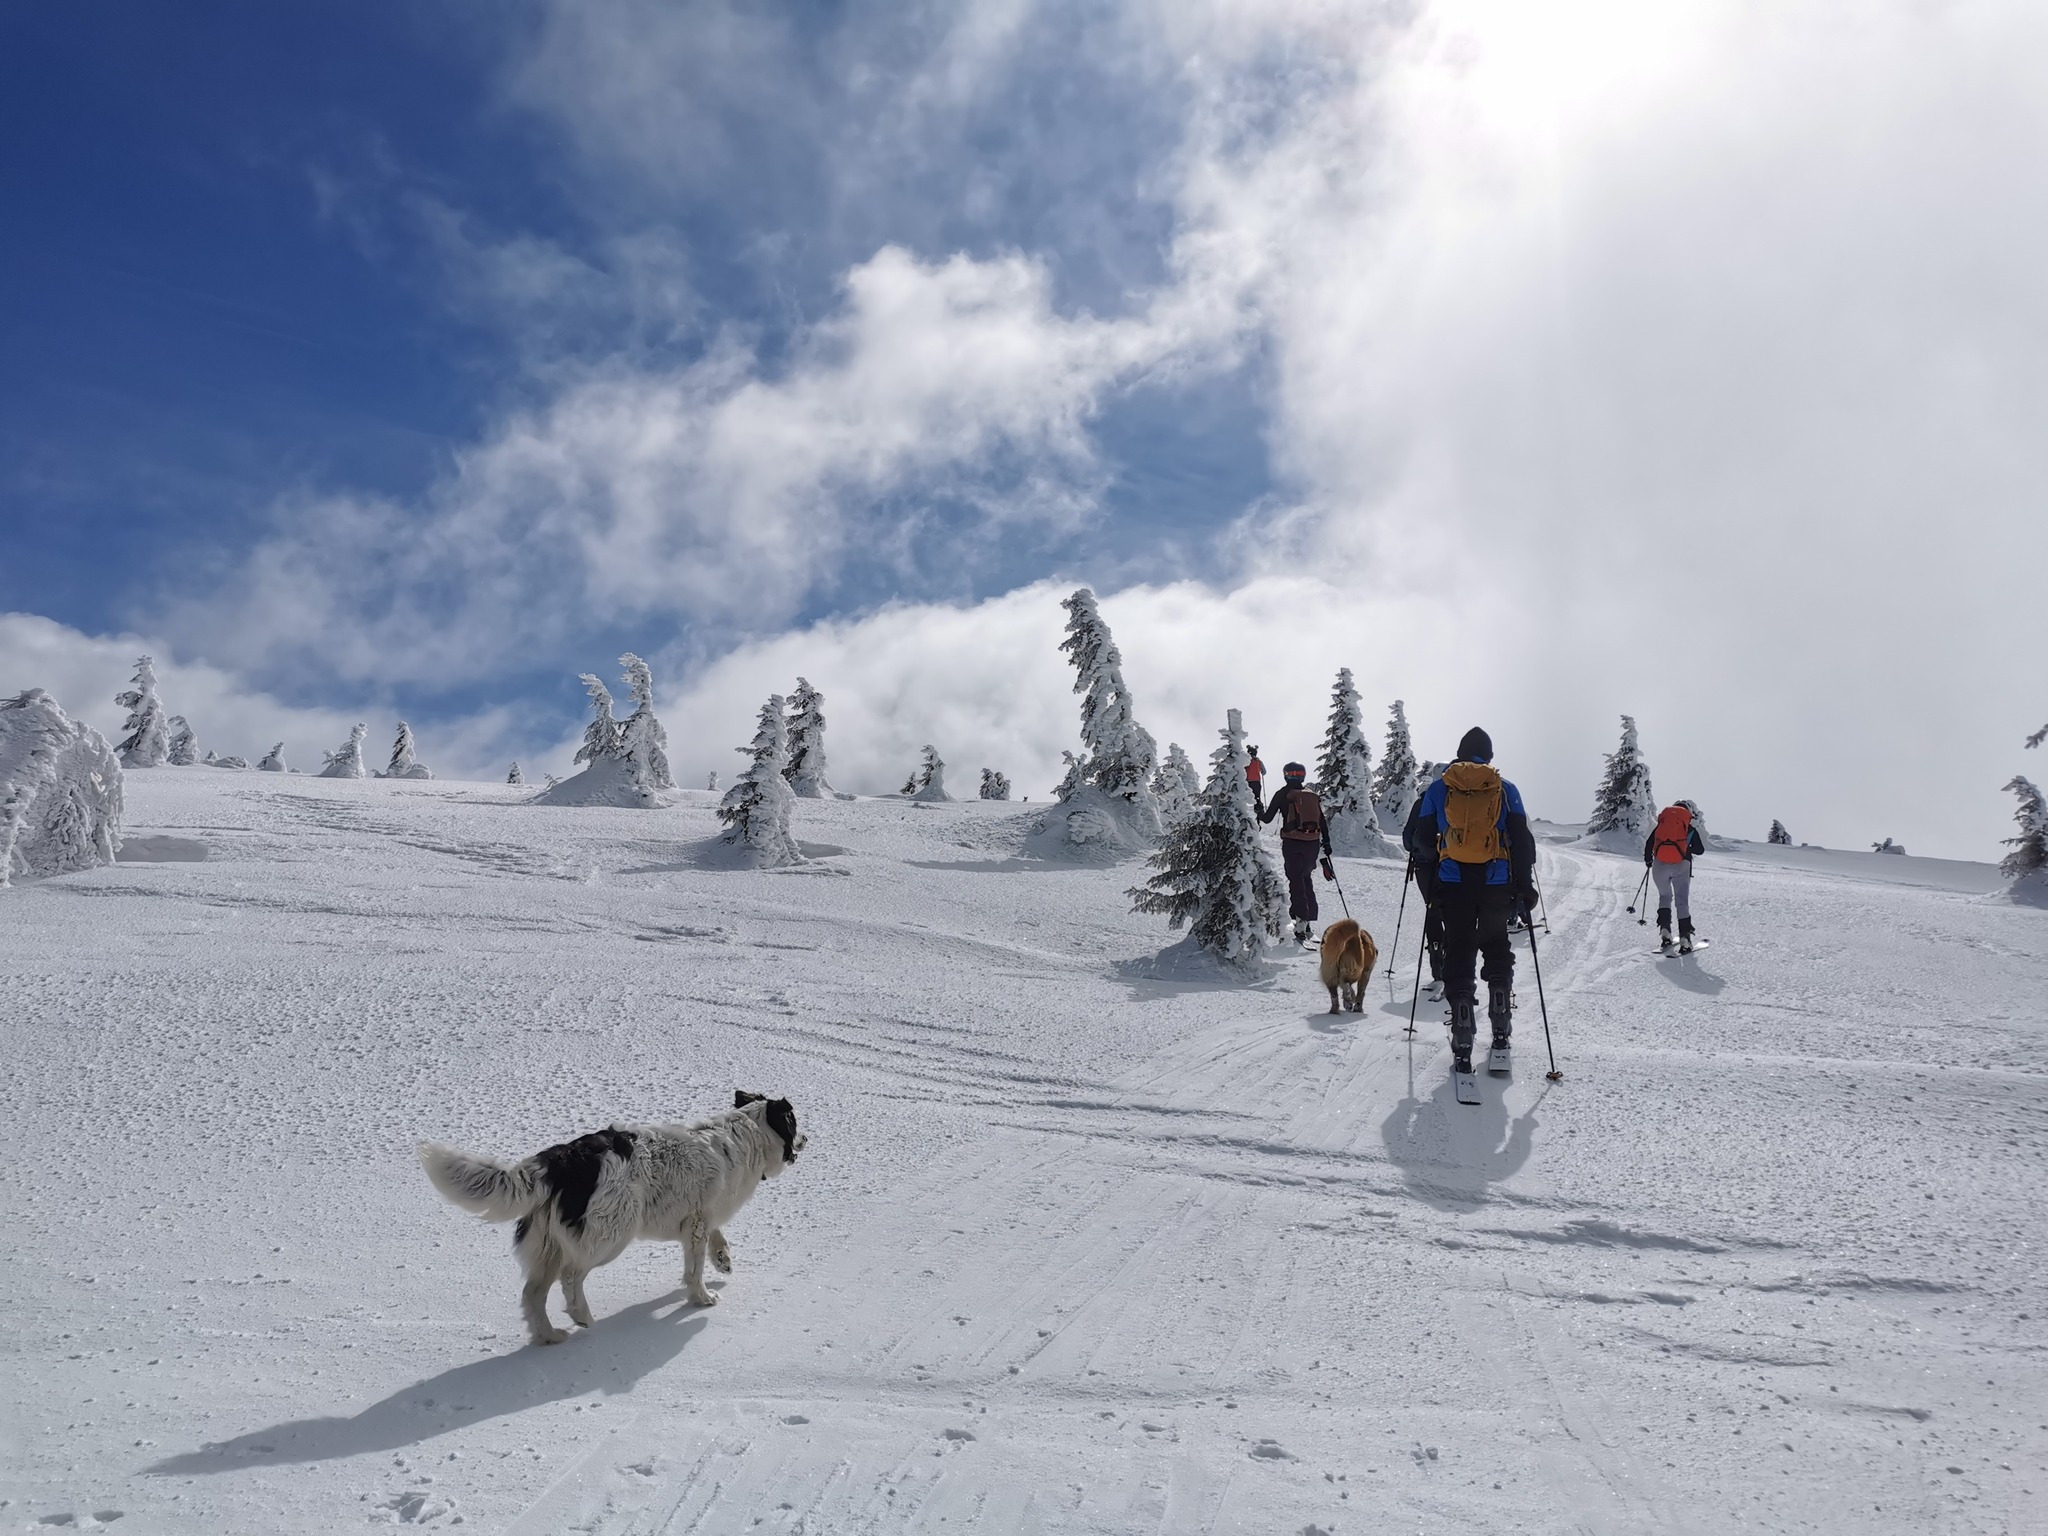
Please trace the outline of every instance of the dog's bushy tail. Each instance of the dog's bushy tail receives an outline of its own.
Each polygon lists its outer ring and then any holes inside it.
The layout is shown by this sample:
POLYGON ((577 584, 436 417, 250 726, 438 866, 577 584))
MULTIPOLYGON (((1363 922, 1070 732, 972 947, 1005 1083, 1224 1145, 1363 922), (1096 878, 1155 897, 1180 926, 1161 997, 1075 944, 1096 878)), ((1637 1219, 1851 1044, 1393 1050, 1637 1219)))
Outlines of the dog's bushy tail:
POLYGON ((438 1144, 422 1141, 417 1150, 422 1167, 440 1194, 449 1202, 494 1223, 522 1217, 540 1205, 547 1196, 540 1165, 535 1159, 506 1162, 475 1156, 438 1144))

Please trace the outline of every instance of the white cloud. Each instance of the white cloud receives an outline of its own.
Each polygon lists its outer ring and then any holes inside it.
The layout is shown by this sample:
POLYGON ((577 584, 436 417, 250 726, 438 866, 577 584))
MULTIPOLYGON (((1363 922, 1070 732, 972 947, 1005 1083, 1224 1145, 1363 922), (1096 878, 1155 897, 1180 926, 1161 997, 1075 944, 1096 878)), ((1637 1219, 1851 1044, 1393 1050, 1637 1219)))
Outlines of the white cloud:
MULTIPOLYGON (((129 686, 137 656, 153 656, 160 698, 169 714, 183 715, 194 728, 201 752, 244 757, 252 766, 275 742, 283 741, 288 765, 311 773, 320 767, 325 753, 341 744, 357 720, 370 723, 373 754, 395 737, 397 714, 386 705, 344 710, 292 706, 251 687, 233 673, 205 663, 178 659, 163 640, 134 634, 91 635, 31 613, 0 613, 0 697, 41 686, 73 717, 87 721, 116 743, 127 712, 112 699, 129 686)), ((419 758, 444 777, 502 777, 517 723, 506 710, 488 709, 468 717, 439 720, 419 733, 419 758)))
MULTIPOLYGON (((336 498, 293 509, 229 594, 190 611, 179 635, 378 682, 480 677, 605 619, 709 618, 744 644, 701 675, 689 697, 736 740, 761 695, 801 671, 852 701, 845 763, 879 787, 918 740, 950 732, 1034 782, 1056 761, 1059 688, 1037 638, 1045 587, 966 609, 906 606, 781 637, 766 636, 858 554, 903 559, 938 496, 978 508, 945 530, 960 549, 1014 517, 1057 530, 1091 514, 1101 474, 1088 424, 1107 395, 1157 371, 1227 362, 1249 334, 1270 377, 1268 437, 1288 489, 1232 533, 1239 587, 1137 589, 1107 604, 1159 728, 1199 753, 1223 704, 1274 708, 1280 731, 1311 739, 1327 673, 1346 661, 1447 734, 1480 717, 1525 755, 1539 806, 1572 815, 1622 709, 1638 715, 1661 785, 1812 836, 1989 851, 2015 735, 2010 659, 2037 653, 2048 465, 2048 301, 2033 269, 2048 217, 2032 147, 2048 137, 2048 98, 2033 82, 2048 13, 2018 0, 1628 4, 1437 0, 1404 20, 1366 2, 1174 3, 1134 5, 1090 42, 1131 50, 1126 77, 1179 103, 1183 142, 1155 179, 1178 211, 1162 285, 1099 317, 1058 307, 1048 257, 1029 251, 982 259, 887 246, 846 272, 840 304, 772 362, 736 333, 681 369, 630 359, 548 376, 543 402, 509 415, 419 507, 336 498)), ((833 142, 846 126, 805 118, 787 33, 726 7, 557 9, 522 83, 526 104, 561 113, 589 154, 671 190, 726 155, 757 100, 790 96, 782 132, 833 142)), ((919 18, 909 63, 886 77, 925 141, 1009 65, 1028 8, 1011 3, 919 18)), ((513 250, 489 279, 536 302, 586 285, 549 250, 513 250)), ((830 172, 867 184, 874 155, 820 148, 830 172)), ((851 46, 809 66, 868 68, 881 54, 851 46)))

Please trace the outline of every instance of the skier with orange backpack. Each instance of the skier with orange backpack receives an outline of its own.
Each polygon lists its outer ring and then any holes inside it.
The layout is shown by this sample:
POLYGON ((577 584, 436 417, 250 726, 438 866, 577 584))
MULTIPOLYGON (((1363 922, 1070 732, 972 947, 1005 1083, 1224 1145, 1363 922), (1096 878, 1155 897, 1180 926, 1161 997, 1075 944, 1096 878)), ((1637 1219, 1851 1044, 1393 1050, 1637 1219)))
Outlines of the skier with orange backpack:
POLYGON ((1662 953, 1673 954, 1672 920, 1675 908, 1678 921, 1677 954, 1689 954, 1706 943, 1696 938, 1688 904, 1693 858, 1705 851, 1698 823, 1698 809, 1694 801, 1682 800, 1660 811, 1644 846, 1644 861, 1655 881, 1658 901, 1657 920, 1662 953))
POLYGON ((1424 792, 1419 812, 1424 827, 1435 829, 1437 904, 1443 915, 1445 995, 1450 1004, 1454 1086, 1460 1103, 1480 1102, 1471 1060, 1476 1030, 1475 960, 1483 953, 1493 1047, 1488 1069, 1498 1072, 1510 1070, 1514 958, 1507 928, 1516 908, 1533 914, 1537 903, 1534 875, 1536 848, 1519 790, 1491 765, 1492 744, 1486 731, 1474 726, 1459 742, 1456 761, 1424 792))

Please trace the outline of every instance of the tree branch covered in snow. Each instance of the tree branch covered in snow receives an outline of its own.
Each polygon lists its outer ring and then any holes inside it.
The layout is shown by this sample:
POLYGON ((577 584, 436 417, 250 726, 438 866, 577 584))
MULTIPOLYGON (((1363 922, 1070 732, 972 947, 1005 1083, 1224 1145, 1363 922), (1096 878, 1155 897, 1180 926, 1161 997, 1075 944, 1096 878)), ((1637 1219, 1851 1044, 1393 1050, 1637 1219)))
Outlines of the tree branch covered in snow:
POLYGON ((727 827, 721 838, 728 844, 748 850, 760 867, 778 867, 801 862, 802 857, 791 832, 791 817, 796 797, 784 777, 788 762, 788 739, 783 696, 774 694, 762 707, 752 745, 738 750, 750 763, 726 792, 717 814, 727 827))
POLYGON ((43 689, 35 688, 0 702, 0 888, 16 877, 47 877, 112 863, 121 842, 122 770, 113 750, 92 726, 72 720, 43 689))
POLYGON ((1279 937, 1286 908, 1284 888, 1259 833, 1255 810, 1245 771, 1248 760, 1239 710, 1231 709, 1222 733, 1222 743, 1211 756, 1211 775, 1188 813, 1173 824, 1150 862, 1157 873, 1128 892, 1135 911, 1167 917, 1171 928, 1187 927, 1194 943, 1222 960, 1243 967, 1259 956, 1268 940, 1279 937))
POLYGON ((1586 829, 1589 835, 1616 830, 1637 837, 1646 836, 1656 813, 1649 768, 1640 755, 1636 723, 1631 716, 1622 715, 1622 740, 1615 751, 1605 756, 1606 769, 1596 792, 1596 801, 1586 829))
POLYGON ((170 728, 156 691, 157 685, 152 656, 138 657, 131 688, 115 696, 115 702, 130 711, 122 729, 125 734, 117 748, 122 766, 130 768, 152 768, 161 766, 168 760, 170 728))

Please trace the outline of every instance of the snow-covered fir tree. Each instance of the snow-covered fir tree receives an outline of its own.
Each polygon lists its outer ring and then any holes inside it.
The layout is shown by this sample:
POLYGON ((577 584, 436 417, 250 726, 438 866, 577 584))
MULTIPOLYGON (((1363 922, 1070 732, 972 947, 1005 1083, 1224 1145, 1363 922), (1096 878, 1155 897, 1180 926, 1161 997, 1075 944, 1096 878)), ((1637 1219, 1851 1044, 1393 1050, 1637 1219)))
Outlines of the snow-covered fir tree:
POLYGON ((651 671, 646 663, 629 651, 619 658, 629 697, 635 704, 634 712, 620 725, 620 743, 625 753, 639 764, 641 777, 650 789, 667 790, 675 787, 666 752, 666 732, 654 713, 651 671))
POLYGON ((823 695, 800 675, 795 691, 789 696, 789 762, 787 777, 793 792, 801 798, 830 799, 835 793, 826 778, 827 762, 824 741, 826 721, 822 711, 823 695))
POLYGON ((1085 782, 1131 805, 1156 828, 1157 811, 1152 802, 1150 786, 1157 760, 1156 741, 1135 719, 1133 702, 1121 672, 1121 657, 1090 589, 1080 588, 1061 604, 1070 617, 1060 649, 1067 653, 1076 671, 1075 692, 1082 694, 1081 729, 1085 782))
POLYGON ((719 787, 717 771, 713 770, 709 772, 706 785, 707 791, 716 792, 719 787))
POLYGON ((1399 835, 1414 801, 1421 794, 1417 786, 1419 765, 1413 750, 1403 700, 1396 699, 1391 706, 1380 763, 1372 778, 1370 794, 1384 831, 1399 835))
POLYGON ((257 766, 259 771, 276 772, 282 773, 289 771, 283 755, 284 744, 281 740, 260 760, 257 766))
POLYGON ((721 838, 728 844, 747 850, 758 867, 778 867, 799 862, 802 857, 791 832, 791 815, 797 798, 784 777, 788 762, 788 739, 784 697, 774 694, 761 709, 752 745, 737 750, 750 761, 725 794, 717 814, 727 827, 721 838))
POLYGON ((199 760, 196 735, 185 716, 175 715, 168 719, 167 763, 173 766, 191 766, 197 764, 199 760))
POLYGON ((1793 843, 1789 833, 1780 820, 1773 819, 1767 838, 1768 844, 1783 846, 1789 846, 1793 843))
POLYGON ((593 717, 586 729, 583 743, 572 760, 577 763, 595 763, 623 756, 623 742, 618 724, 614 718, 612 697, 606 685, 595 674, 585 673, 579 676, 592 703, 593 717))
POLYGON ((932 745, 928 744, 923 747, 920 765, 913 778, 913 786, 910 792, 911 799, 921 802, 946 802, 952 800, 944 785, 945 765, 932 745))
POLYGON ((124 768, 152 768, 164 765, 168 758, 170 727, 157 693, 157 683, 152 657, 145 655, 137 659, 131 687, 116 696, 115 702, 129 711, 123 730, 123 737, 116 748, 124 768))
POLYGON ((417 761, 415 743, 409 724, 401 720, 387 767, 377 776, 389 779, 431 779, 432 773, 417 761))
POLYGON ((2031 898, 2048 904, 2048 804, 2039 788, 2025 776, 2016 776, 2004 787, 2018 798, 2014 817, 2021 835, 2002 841, 2013 850, 2002 858, 1999 870, 2013 882, 2009 889, 2012 894, 2031 898))
POLYGON ((348 739, 341 747, 325 754, 325 763, 318 776, 323 778, 344 779, 363 779, 366 775, 362 750, 367 731, 366 723, 359 723, 354 726, 348 739))
POLYGON ((1332 703, 1317 764, 1317 790, 1327 817, 1333 851, 1355 857, 1386 857, 1393 851, 1382 832, 1371 793, 1372 778, 1370 749, 1365 737, 1359 698, 1350 668, 1340 668, 1333 686, 1332 703))
POLYGON ((1261 838, 1245 770, 1248 760, 1239 710, 1229 710, 1221 744, 1212 755, 1210 776, 1188 813, 1172 824, 1150 862, 1156 871, 1143 886, 1128 890, 1135 911, 1166 916, 1172 928, 1187 927, 1194 943, 1223 961, 1242 966, 1258 958, 1267 941, 1280 936, 1286 913, 1285 887, 1261 838))
POLYGON ((0 701, 0 888, 17 878, 59 875, 113 863, 120 845, 123 802, 122 770, 113 750, 92 726, 71 720, 45 689, 34 688, 0 701))
POLYGON ((228 770, 246 770, 249 766, 246 759, 238 755, 216 756, 213 751, 208 750, 201 765, 228 770))
POLYGON ((515 760, 511 763, 506 781, 507 785, 524 785, 526 781, 519 762, 515 760))
POLYGON ((1871 844, 1871 850, 1876 853, 1899 855, 1904 855, 1906 851, 1903 845, 1896 843, 1890 836, 1871 844))
POLYGON ((982 770, 979 798, 992 801, 1009 801, 1011 793, 1011 785, 1006 775, 997 770, 986 768, 982 770))
POLYGON ((1615 831, 1637 839, 1646 836, 1657 812, 1648 766, 1640 754, 1636 724, 1632 716, 1622 715, 1622 738, 1615 752, 1605 755, 1606 767, 1596 793, 1595 803, 1586 828, 1588 835, 1615 831))
POLYGON ((1188 812, 1203 784, 1198 773, 1179 743, 1170 743, 1152 781, 1151 788, 1163 822, 1167 824, 1188 812))

